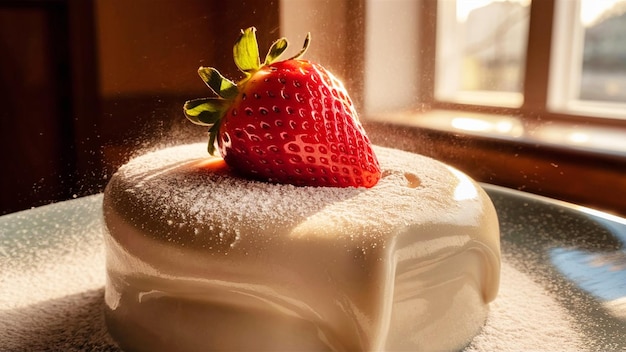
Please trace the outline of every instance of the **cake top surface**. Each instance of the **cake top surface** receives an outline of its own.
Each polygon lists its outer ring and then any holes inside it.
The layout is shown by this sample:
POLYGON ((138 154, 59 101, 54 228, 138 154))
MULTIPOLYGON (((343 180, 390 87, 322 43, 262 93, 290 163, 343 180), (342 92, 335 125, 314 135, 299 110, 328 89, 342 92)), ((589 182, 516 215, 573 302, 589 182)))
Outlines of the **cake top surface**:
POLYGON ((442 163, 426 157, 394 149, 374 147, 381 164, 382 178, 373 188, 300 187, 286 184, 275 184, 247 179, 235 175, 220 158, 207 156, 205 145, 198 143, 167 148, 137 157, 119 169, 112 179, 105 194, 105 203, 110 202, 132 222, 148 234, 175 243, 188 246, 216 246, 226 250, 235 248, 243 236, 254 237, 244 242, 265 241, 287 234, 289 238, 318 237, 343 238, 347 241, 362 241, 364 248, 383 244, 388 239, 413 226, 428 226, 434 224, 446 224, 450 226, 481 227, 485 208, 492 206, 481 188, 462 173, 442 163))

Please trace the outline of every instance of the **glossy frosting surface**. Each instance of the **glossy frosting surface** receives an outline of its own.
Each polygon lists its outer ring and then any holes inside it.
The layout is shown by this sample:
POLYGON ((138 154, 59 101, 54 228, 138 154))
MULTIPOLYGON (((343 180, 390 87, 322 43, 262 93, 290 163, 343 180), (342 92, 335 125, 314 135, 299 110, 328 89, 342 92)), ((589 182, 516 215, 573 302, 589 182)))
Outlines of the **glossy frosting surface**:
POLYGON ((219 158, 207 157, 205 144, 193 144, 164 149, 134 159, 118 171, 105 191, 104 214, 109 233, 106 237, 108 280, 106 290, 109 329, 121 346, 131 350, 175 347, 179 349, 253 349, 365 350, 458 349, 479 331, 487 315, 487 304, 497 295, 500 265, 498 222, 493 206, 483 190, 461 172, 426 157, 386 148, 375 147, 384 176, 372 189, 298 187, 251 181, 235 176, 219 158))

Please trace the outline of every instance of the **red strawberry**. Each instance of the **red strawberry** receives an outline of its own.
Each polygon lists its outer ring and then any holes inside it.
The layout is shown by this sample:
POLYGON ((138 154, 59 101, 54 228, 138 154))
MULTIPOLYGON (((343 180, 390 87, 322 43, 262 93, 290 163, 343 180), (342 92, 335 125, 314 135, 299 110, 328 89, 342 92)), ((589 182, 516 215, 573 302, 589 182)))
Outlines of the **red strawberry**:
POLYGON ((283 38, 273 43, 263 65, 260 61, 254 27, 243 31, 234 47, 235 63, 247 76, 236 84, 222 76, 213 68, 200 67, 199 75, 219 97, 193 100, 186 103, 184 109, 185 114, 193 123, 209 126, 209 152, 213 154, 216 140, 222 156, 227 164, 238 172, 249 177, 274 182, 306 186, 373 187, 380 178, 380 168, 369 139, 359 121, 357 113, 342 83, 320 65, 299 59, 305 52, 310 41, 308 35, 301 51, 294 57, 284 61, 276 61, 287 47, 287 41, 283 38))

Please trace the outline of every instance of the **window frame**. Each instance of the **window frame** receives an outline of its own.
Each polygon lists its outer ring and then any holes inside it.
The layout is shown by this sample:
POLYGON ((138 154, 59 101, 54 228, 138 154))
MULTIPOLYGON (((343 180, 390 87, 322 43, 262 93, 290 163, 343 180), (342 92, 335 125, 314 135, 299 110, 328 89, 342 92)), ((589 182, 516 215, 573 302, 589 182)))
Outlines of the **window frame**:
POLYGON ((552 44, 554 35, 553 30, 556 19, 556 8, 558 0, 531 0, 528 38, 523 79, 523 101, 519 107, 512 107, 472 104, 440 100, 435 97, 435 77, 437 45, 437 16, 431 15, 438 12, 438 0, 423 0, 419 16, 420 28, 419 40, 422 44, 422 71, 419 78, 420 84, 419 98, 423 110, 447 110, 518 116, 525 121, 543 122, 550 121, 557 121, 570 124, 583 124, 621 128, 626 129, 626 118, 613 118, 608 114, 594 114, 594 109, 579 109, 575 110, 553 109, 554 104, 550 95, 550 79, 555 77, 552 71, 551 64, 554 53, 552 44))

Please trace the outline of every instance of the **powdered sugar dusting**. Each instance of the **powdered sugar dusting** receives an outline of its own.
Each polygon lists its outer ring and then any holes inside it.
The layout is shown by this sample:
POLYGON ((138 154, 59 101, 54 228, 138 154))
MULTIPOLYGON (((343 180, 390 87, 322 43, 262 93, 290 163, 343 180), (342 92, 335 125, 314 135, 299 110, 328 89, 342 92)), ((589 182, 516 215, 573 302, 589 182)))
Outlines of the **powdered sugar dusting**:
POLYGON ((586 343, 587 337, 577 331, 575 322, 567 311, 544 289, 545 285, 537 280, 537 276, 529 275, 518 270, 521 264, 515 264, 518 259, 510 258, 505 258, 502 268, 500 292, 496 300, 490 304, 491 311, 482 333, 475 337, 470 346, 466 348, 465 352, 492 351, 512 352, 517 351, 583 351, 590 350, 586 343))
POLYGON ((306 228, 315 227, 315 236, 333 235, 363 242, 364 248, 383 244, 383 236, 392 235, 394 229, 412 223, 427 222, 441 216, 442 211, 461 206, 452 199, 453 186, 459 183, 444 165, 431 159, 402 151, 376 147, 376 151, 383 170, 383 179, 372 189, 360 188, 305 187, 256 181, 238 177, 218 159, 207 155, 205 144, 190 144, 165 149, 135 158, 121 168, 112 179, 105 197, 105 203, 109 201, 135 221, 135 225, 155 237, 184 246, 192 246, 227 251, 235 249, 245 236, 247 243, 261 245, 263 241, 271 241, 279 235, 301 236, 312 233, 306 228))

